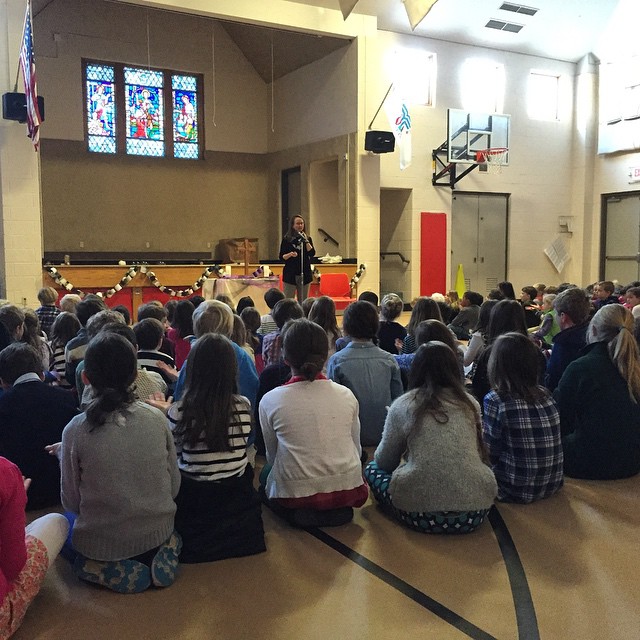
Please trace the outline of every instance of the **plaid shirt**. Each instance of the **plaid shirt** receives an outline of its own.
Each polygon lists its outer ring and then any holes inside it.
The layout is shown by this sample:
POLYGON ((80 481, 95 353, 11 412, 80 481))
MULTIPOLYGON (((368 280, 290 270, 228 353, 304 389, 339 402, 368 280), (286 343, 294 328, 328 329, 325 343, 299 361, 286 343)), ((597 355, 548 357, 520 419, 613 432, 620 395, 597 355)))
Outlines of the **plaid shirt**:
POLYGON ((498 484, 498 500, 527 503, 549 496, 558 490, 563 484, 563 455, 561 442, 560 421, 557 406, 551 395, 545 390, 544 396, 533 404, 507 396, 502 397, 495 391, 491 391, 484 397, 483 438, 488 448, 491 462, 498 484))
POLYGON ((50 338, 50 332, 54 321, 61 311, 55 305, 44 305, 37 308, 35 312, 39 319, 41 330, 44 331, 50 338))
POLYGON ((280 331, 272 332, 264 336, 262 347, 262 355, 265 368, 270 365, 278 363, 282 358, 282 339, 280 331))

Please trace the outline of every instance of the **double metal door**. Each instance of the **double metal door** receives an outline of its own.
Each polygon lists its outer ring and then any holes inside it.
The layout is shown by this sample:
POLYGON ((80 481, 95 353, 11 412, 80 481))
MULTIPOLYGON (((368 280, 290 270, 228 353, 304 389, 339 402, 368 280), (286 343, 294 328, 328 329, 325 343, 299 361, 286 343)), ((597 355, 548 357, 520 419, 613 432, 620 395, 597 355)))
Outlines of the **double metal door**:
POLYGON ((506 279, 508 218, 508 194, 486 194, 457 192, 452 195, 451 248, 451 267, 452 271, 451 284, 455 283, 459 263, 463 265, 465 280, 465 288, 485 295, 501 281, 506 279))

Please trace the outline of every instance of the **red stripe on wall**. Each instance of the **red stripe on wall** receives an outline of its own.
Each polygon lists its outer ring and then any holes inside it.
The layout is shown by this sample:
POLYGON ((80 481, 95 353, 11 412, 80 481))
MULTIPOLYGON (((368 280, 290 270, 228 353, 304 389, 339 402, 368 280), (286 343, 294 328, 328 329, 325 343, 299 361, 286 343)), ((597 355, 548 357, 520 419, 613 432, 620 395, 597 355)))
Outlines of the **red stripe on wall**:
POLYGON ((446 238, 447 230, 445 213, 427 212, 421 212, 420 258, 421 262, 420 273, 420 295, 430 295, 436 291, 446 295, 446 238))

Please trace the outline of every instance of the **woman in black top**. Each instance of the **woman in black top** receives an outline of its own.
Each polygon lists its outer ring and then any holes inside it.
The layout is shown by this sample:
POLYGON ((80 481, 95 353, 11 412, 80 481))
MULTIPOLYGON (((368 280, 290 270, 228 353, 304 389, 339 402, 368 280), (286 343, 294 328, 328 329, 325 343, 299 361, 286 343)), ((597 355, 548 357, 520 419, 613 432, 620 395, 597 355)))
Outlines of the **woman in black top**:
POLYGON ((297 214, 291 220, 290 228, 282 240, 279 253, 279 259, 284 261, 283 275, 284 293, 286 298, 293 298, 298 290, 298 303, 302 302, 308 296, 309 286, 312 280, 312 275, 310 259, 316 255, 311 238, 305 234, 305 220, 297 214))

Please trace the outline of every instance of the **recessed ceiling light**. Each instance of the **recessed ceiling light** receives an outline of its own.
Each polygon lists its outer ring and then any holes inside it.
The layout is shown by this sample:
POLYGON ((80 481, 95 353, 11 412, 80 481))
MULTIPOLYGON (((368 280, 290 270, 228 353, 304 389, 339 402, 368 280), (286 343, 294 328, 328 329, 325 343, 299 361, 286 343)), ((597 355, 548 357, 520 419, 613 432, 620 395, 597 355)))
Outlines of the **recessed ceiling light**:
POLYGON ((537 13, 538 9, 521 5, 510 3, 504 3, 498 8, 501 10, 508 11, 525 15, 532 16, 537 13))

